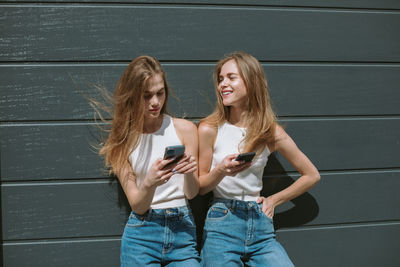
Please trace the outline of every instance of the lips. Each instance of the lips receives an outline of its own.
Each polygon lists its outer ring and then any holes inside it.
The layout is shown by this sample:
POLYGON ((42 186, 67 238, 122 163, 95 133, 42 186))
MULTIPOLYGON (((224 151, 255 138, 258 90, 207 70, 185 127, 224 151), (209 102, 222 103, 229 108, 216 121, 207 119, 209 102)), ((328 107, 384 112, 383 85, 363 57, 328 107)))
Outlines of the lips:
POLYGON ((222 90, 221 92, 222 96, 226 96, 232 93, 234 91, 230 90, 222 90))
POLYGON ((151 109, 148 111, 153 112, 157 112, 161 109, 157 108, 155 109, 151 109))

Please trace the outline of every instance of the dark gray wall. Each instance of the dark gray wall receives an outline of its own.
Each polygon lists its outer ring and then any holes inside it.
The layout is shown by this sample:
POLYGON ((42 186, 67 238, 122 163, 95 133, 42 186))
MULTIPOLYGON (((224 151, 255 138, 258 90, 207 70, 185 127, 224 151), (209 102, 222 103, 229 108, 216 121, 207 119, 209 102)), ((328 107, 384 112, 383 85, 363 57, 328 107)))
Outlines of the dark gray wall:
MULTIPOLYGON (((305 1, 283 0, 180 1, 174 0, 111 2, 107 0, 93 1, 9 1, 0 2, 0 98, 2 266, 118 266, 120 238, 127 214, 126 203, 117 185, 110 182, 93 147, 100 136, 93 119, 93 111, 81 94, 97 97, 93 83, 103 84, 111 90, 129 61, 144 53, 159 58, 166 70, 168 80, 179 99, 170 98, 169 106, 173 114, 195 120, 210 113, 215 99, 211 76, 214 62, 226 53, 236 50, 249 51, 262 62, 268 78, 274 105, 282 123, 301 149, 311 158, 322 174, 322 181, 309 192, 278 209, 275 219, 278 237, 297 266, 400 266, 400 214, 398 189, 400 185, 400 2, 393 0, 305 1)), ((273 155, 266 169, 263 194, 268 195, 288 185, 299 175, 280 155, 273 155)))

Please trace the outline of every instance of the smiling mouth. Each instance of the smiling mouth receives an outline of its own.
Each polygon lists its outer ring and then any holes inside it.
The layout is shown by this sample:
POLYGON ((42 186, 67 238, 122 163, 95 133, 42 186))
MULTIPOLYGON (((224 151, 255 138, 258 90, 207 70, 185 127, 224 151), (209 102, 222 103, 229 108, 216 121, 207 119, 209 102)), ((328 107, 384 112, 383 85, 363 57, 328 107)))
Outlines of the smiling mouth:
POLYGON ((224 96, 228 95, 232 93, 232 91, 222 91, 222 95, 224 96))

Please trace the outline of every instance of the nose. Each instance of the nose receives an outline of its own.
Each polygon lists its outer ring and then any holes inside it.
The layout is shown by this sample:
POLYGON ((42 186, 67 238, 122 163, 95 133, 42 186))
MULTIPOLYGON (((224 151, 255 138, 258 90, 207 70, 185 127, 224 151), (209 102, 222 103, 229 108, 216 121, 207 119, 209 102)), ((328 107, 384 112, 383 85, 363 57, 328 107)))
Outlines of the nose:
POLYGON ((157 106, 159 104, 159 100, 157 96, 155 94, 150 100, 150 104, 153 106, 157 106))
POLYGON ((224 78, 221 82, 220 80, 220 86, 222 87, 226 87, 228 84, 228 79, 224 78))

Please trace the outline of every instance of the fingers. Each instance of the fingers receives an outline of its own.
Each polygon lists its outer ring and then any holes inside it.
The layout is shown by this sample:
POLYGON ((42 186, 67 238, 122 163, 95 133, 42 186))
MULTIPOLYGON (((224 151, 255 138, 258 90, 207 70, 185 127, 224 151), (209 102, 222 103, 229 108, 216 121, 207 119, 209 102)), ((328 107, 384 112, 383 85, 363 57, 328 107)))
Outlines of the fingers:
POLYGON ((235 162, 234 166, 227 166, 226 170, 229 176, 234 176, 239 173, 247 169, 251 166, 252 163, 250 162, 247 163, 243 162, 235 162), (237 164, 238 163, 240 164, 237 164))
POLYGON ((197 170, 197 163, 194 157, 187 155, 189 156, 185 157, 185 160, 179 163, 174 167, 172 171, 175 173, 191 173, 197 170))
POLYGON ((267 198, 263 197, 258 197, 256 201, 258 203, 262 203, 262 211, 265 215, 271 219, 273 219, 274 213, 274 207, 268 204, 267 198))
POLYGON ((155 167, 159 170, 172 170, 173 168, 177 163, 175 164, 171 164, 175 159, 176 158, 172 158, 168 159, 164 159, 166 160, 161 159, 157 160, 156 163, 157 167, 155 167))
POLYGON ((163 183, 167 183, 174 173, 171 171, 167 173, 160 177, 162 178, 160 179, 163 183))

